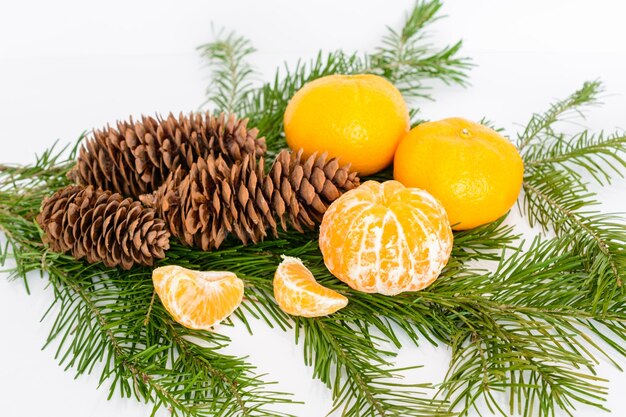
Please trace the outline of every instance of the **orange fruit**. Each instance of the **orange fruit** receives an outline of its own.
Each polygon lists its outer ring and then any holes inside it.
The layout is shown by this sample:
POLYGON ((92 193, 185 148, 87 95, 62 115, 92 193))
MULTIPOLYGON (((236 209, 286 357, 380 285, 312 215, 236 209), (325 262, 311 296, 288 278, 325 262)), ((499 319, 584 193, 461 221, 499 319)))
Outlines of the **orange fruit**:
POLYGON ((209 329, 228 317, 242 302, 244 291, 244 282, 233 273, 225 271, 196 271, 177 266, 171 265, 157 268, 153 271, 152 277, 155 289, 164 306, 175 321, 188 328, 195 329, 209 329))
POLYGON ((440 203, 427 192, 416 188, 408 188, 396 181, 377 182, 367 181, 359 187, 349 191, 333 202, 324 215, 320 229, 319 244, 327 268, 338 278, 356 290, 393 295, 406 291, 418 291, 430 285, 438 276, 450 257, 453 237, 446 213, 440 203))
POLYGON ((290 315, 308 317, 316 317, 329 315, 348 305, 348 299, 339 293, 317 283, 313 275, 298 258, 284 256, 276 271, 273 282, 274 296, 281 309, 290 315))
POLYGON ((439 121, 424 123, 411 130, 402 140, 396 152, 394 162, 394 178, 409 187, 417 187, 428 191, 442 203, 446 210, 454 231, 473 228, 494 221, 506 213, 516 201, 521 188, 524 168, 522 160, 515 146, 497 132, 483 125, 459 118, 450 118, 439 121))
POLYGON ((359 75, 332 75, 319 78, 304 85, 291 99, 284 114, 284 124, 287 143, 292 150, 303 149, 305 158, 317 152, 326 152, 332 157, 338 157, 342 163, 349 164, 361 175, 368 175, 380 171, 392 162, 395 149, 401 139, 409 129, 409 118, 407 106, 401 94, 390 82, 379 76, 368 74, 359 75))

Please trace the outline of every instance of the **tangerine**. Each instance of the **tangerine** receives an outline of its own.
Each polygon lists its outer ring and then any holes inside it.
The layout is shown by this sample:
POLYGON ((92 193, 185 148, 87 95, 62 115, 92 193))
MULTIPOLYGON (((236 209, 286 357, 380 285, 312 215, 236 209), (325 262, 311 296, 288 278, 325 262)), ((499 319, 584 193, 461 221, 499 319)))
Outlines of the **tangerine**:
POLYGON ((522 160, 515 146, 496 131, 483 125, 459 118, 450 118, 439 121, 424 123, 412 129, 402 140, 396 152, 394 162, 394 178, 409 187, 417 187, 428 191, 442 203, 446 210, 454 230, 463 230, 472 228, 494 221, 506 213, 516 201, 522 185, 524 168, 522 160))
POLYGON ((351 164, 351 168, 361 175, 368 175, 380 171, 392 162, 395 149, 399 142, 409 129, 409 118, 407 106, 400 92, 388 81, 382 77, 370 74, 358 75, 332 75, 319 78, 304 85, 290 100, 284 114, 284 125, 287 144, 295 151, 303 149, 305 158, 317 152, 326 152, 332 157, 338 157, 343 164, 351 164))
POLYGON ((359 187, 349 191, 332 203, 324 215, 320 229, 319 245, 326 265, 330 272, 356 290, 392 295, 407 291, 418 291, 430 285, 438 276, 450 257, 453 237, 445 210, 437 200, 426 191, 415 188, 408 188, 396 181, 377 182, 367 181, 359 187))

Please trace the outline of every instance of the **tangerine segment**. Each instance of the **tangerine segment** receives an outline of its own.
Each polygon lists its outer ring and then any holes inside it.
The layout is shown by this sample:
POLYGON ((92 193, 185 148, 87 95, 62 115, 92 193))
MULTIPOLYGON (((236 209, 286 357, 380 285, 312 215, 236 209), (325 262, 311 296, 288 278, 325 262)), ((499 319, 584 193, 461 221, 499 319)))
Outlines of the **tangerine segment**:
POLYGON ((196 271, 177 266, 171 265, 154 269, 152 276, 154 287, 165 308, 175 321, 188 328, 208 330, 226 318, 236 310, 242 302, 244 291, 244 282, 233 273, 226 271, 196 271))
POLYGON ((356 290, 392 295, 407 291, 421 290, 431 284, 438 276, 450 257, 453 236, 445 210, 435 198, 426 191, 414 188, 407 188, 397 181, 389 181, 382 183, 367 181, 357 189, 347 192, 332 204, 326 212, 321 225, 319 242, 326 266, 338 278, 356 290))
POLYGON ((290 315, 308 317, 316 317, 329 315, 348 305, 348 299, 339 293, 317 283, 313 275, 303 264, 299 258, 284 256, 275 273, 273 284, 275 299, 282 310, 290 315))

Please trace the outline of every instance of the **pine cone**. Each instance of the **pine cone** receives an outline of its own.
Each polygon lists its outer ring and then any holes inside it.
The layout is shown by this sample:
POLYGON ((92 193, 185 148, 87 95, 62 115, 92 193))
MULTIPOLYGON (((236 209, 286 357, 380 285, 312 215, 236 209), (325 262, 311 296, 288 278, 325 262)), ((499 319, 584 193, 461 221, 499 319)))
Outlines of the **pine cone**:
POLYGON ((142 200, 145 204, 155 206, 160 216, 166 220, 172 234, 180 239, 185 244, 206 250, 217 249, 229 233, 234 233, 244 244, 250 241, 257 243, 267 235, 266 229, 276 231, 276 223, 272 215, 269 205, 263 196, 261 182, 264 176, 262 157, 258 164, 247 154, 242 160, 230 166, 220 155, 216 157, 209 155, 207 159, 199 158, 187 175, 182 168, 173 173, 159 190, 152 196, 143 196, 142 200))
POLYGON ((287 229, 287 220, 297 230, 303 233, 303 228, 312 229, 321 221, 324 214, 330 204, 346 191, 356 188, 359 184, 359 179, 356 172, 350 171, 350 165, 340 166, 337 158, 328 159, 327 154, 314 154, 303 161, 301 149, 296 153, 284 150, 277 155, 264 184, 264 194, 272 206, 276 215, 280 219, 283 230, 287 229))
POLYGON ((81 148, 77 163, 68 175, 74 182, 83 185, 91 185, 135 198, 143 194, 156 191, 170 173, 180 167, 187 171, 198 158, 213 155, 220 155, 229 163, 241 160, 245 154, 255 158, 265 153, 265 138, 257 138, 258 129, 247 129, 247 119, 236 119, 234 115, 227 116, 223 113, 218 117, 205 113, 180 114, 178 118, 171 114, 165 119, 142 116, 142 121, 122 121, 117 123, 117 128, 109 126, 101 130, 94 130, 93 135, 81 148))
POLYGON ((77 259, 85 258, 91 263, 102 261, 106 266, 113 267, 120 265, 124 269, 129 269, 135 264, 152 265, 155 258, 163 258, 165 250, 169 248, 169 234, 163 221, 157 217, 154 209, 144 208, 141 203, 109 191, 103 191, 90 186, 67 186, 44 200, 37 221, 44 231, 44 242, 49 244, 52 251, 64 253, 69 251, 77 259))
POLYGON ((326 155, 316 156, 303 160, 301 151, 295 154, 283 150, 277 157, 268 175, 264 175, 264 162, 262 158, 257 162, 246 154, 243 160, 230 165, 220 156, 199 159, 187 175, 181 168, 174 172, 155 194, 141 197, 145 204, 156 207, 158 213, 167 223, 173 236, 177 237, 185 244, 207 250, 217 249, 230 232, 245 244, 251 241, 256 243, 264 239, 269 233, 277 237, 277 218, 285 231, 288 223, 301 232, 306 228, 312 229, 321 219, 329 204, 344 192, 357 186, 360 179, 346 166, 340 167, 336 159, 327 160, 326 155))

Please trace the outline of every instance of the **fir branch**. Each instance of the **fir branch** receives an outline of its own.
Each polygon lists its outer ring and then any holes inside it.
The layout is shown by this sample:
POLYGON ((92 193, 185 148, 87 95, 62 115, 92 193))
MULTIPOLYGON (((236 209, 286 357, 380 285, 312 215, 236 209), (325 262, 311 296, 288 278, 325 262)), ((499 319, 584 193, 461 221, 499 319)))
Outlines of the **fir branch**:
POLYGON ((626 134, 622 133, 606 134, 602 132, 596 135, 586 130, 573 135, 558 134, 542 146, 531 147, 524 155, 525 166, 530 169, 551 165, 564 170, 572 177, 577 177, 579 173, 576 168, 582 169, 588 173, 600 184, 610 184, 613 175, 623 178, 626 167, 626 134))
POLYGON ((570 238, 571 249, 584 257, 586 268, 589 273, 589 278, 586 282, 586 290, 590 297, 593 310, 600 308, 606 313, 615 296, 624 295, 623 275, 626 270, 626 224, 621 216, 602 213, 591 209, 599 203, 593 200, 594 195, 587 190, 586 186, 564 172, 547 169, 537 170, 526 173, 523 185, 524 193, 523 206, 531 224, 536 222, 546 229, 551 228, 557 235, 570 238))
POLYGON ((331 411, 342 410, 342 416, 350 417, 381 416, 453 416, 446 409, 444 402, 429 399, 415 389, 430 389, 430 384, 403 384, 395 380, 401 377, 401 369, 387 369, 390 365, 382 356, 392 356, 373 341, 371 335, 362 334, 368 323, 361 323, 340 318, 297 319, 297 338, 302 332, 305 349, 305 362, 314 368, 314 375, 332 388, 334 405, 331 411))
POLYGON ((255 51, 249 40, 232 32, 225 36, 223 30, 214 36, 215 40, 197 47, 211 72, 212 83, 206 89, 207 100, 204 104, 211 103, 218 109, 231 113, 239 113, 242 105, 248 94, 252 92, 252 83, 250 79, 255 73, 247 59, 255 51))
MULTIPOLYGON (((191 398, 194 409, 202 409, 203 415, 212 416, 249 416, 282 417, 294 416, 292 414, 276 411, 274 407, 278 404, 294 404, 289 395, 282 392, 268 390, 269 385, 274 384, 263 380, 264 375, 255 375, 254 368, 241 358, 232 357, 221 354, 215 354, 215 341, 204 332, 195 332, 180 328, 169 322, 169 331, 172 336, 172 340, 177 346, 179 357, 173 366, 173 370, 178 373, 178 382, 182 384, 187 375, 195 375, 197 388, 193 386, 186 388, 186 392, 195 392, 207 386, 207 381, 212 381, 210 394, 199 398, 195 395, 191 398), (190 337, 204 342, 204 346, 200 346, 196 343, 189 340, 190 337), (206 402, 212 403, 207 408, 206 402)), ((224 345, 217 345, 218 349, 224 345)))
MULTIPOLYGON (((465 304, 462 309, 453 312, 460 324, 452 342, 453 358, 442 390, 463 415, 473 408, 477 398, 482 397, 490 411, 506 415, 510 414, 552 416, 557 408, 571 415, 578 402, 602 408, 606 393, 606 381, 595 376, 596 357, 594 353, 613 359, 578 328, 580 318, 592 323, 599 317, 588 311, 576 307, 581 300, 580 281, 586 277, 583 267, 584 259, 570 252, 567 242, 563 240, 536 241, 525 252, 519 250, 501 261, 493 274, 466 273, 453 279, 438 280, 432 296, 444 297, 448 294, 458 294, 454 302, 465 304), (503 407, 499 397, 504 392, 507 396, 507 406, 503 407)), ((618 314, 610 319, 611 325, 623 327, 626 316, 618 314)))
POLYGON ((525 165, 523 188, 522 207, 531 224, 538 223, 545 230, 552 230, 559 236, 571 238, 571 249, 586 259, 585 266, 589 276, 584 290, 590 296, 590 304, 595 312, 599 307, 606 315, 615 298, 624 296, 623 279, 626 268, 626 253, 623 248, 626 241, 626 224, 622 216, 599 213, 594 206, 598 205, 594 193, 590 192, 579 171, 584 170, 600 184, 610 183, 611 174, 623 176, 622 170, 626 165, 626 140, 623 134, 606 135, 602 133, 595 135, 586 130, 570 135, 557 131, 557 123, 570 113, 581 116, 584 108, 597 103, 597 96, 603 90, 600 82, 586 82, 582 88, 566 99, 554 103, 544 114, 534 114, 522 134, 518 135, 518 142, 525 165))
POLYGON ((438 0, 416 1, 412 10, 408 13, 401 30, 388 29, 388 33, 382 40, 382 44, 370 57, 370 70, 383 76, 396 85, 407 99, 418 97, 432 99, 431 95, 426 92, 429 88, 425 81, 437 79, 449 84, 455 83, 461 85, 467 85, 467 70, 472 66, 469 59, 458 55, 462 46, 462 41, 438 50, 427 42, 428 34, 425 30, 428 26, 441 18, 438 14, 443 4, 438 0))
MULTIPOLYGON (((443 385, 448 397, 454 398, 453 406, 460 408, 462 416, 474 408, 478 398, 482 397, 491 413, 498 413, 504 416, 516 414, 525 415, 552 416, 558 408, 571 416, 578 402, 607 410, 603 406, 607 391, 605 385, 607 381, 588 372, 577 370, 570 365, 589 366, 588 360, 582 356, 571 353, 559 358, 559 346, 570 342, 566 335, 550 334, 551 328, 530 318, 515 317, 516 324, 508 327, 500 323, 511 317, 500 314, 495 316, 491 328, 476 327, 474 331, 459 332, 453 347, 454 351, 450 370, 443 385), (532 332, 542 332, 546 337, 537 345, 539 337, 532 332), (499 396, 505 391, 508 397, 505 405, 499 396)), ((485 317, 477 316, 478 320, 485 321, 485 317)))
POLYGON ((584 110, 589 107, 598 104, 598 97, 603 91, 603 86, 601 82, 597 81, 590 81, 584 83, 582 87, 565 99, 557 101, 550 106, 548 110, 542 113, 535 113, 527 124, 523 132, 518 135, 517 146, 521 153, 527 146, 540 141, 546 136, 553 136, 553 127, 557 122, 565 120, 571 115, 580 117, 584 117, 584 110))

